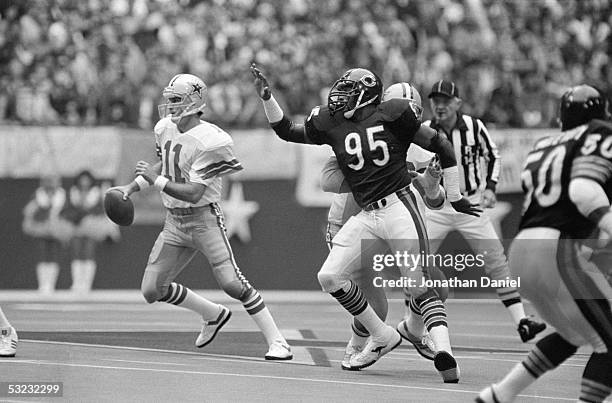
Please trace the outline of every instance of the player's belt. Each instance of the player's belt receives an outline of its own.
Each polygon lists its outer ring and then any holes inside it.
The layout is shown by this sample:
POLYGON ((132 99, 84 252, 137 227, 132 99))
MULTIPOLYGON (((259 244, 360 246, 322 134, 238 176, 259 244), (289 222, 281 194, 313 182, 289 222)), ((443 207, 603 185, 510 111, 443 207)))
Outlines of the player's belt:
POLYGON ((206 207, 209 207, 207 206, 201 206, 197 207, 179 208, 168 208, 168 211, 172 214, 178 216, 182 216, 194 214, 200 211, 206 207))
POLYGON ((403 188, 374 202, 367 204, 364 208, 365 211, 370 211, 378 209, 385 207, 390 204, 400 196, 400 192, 405 189, 410 192, 409 185, 403 188))
POLYGON ((367 205, 364 208, 365 211, 370 211, 378 209, 385 207, 389 204, 386 198, 382 198, 367 205))

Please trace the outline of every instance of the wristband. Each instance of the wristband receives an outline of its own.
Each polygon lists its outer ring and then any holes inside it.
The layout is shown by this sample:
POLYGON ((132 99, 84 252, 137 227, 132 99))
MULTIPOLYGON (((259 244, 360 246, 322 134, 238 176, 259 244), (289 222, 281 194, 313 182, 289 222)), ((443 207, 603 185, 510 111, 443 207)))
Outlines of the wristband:
POLYGON ((161 191, 163 191, 165 187, 169 181, 170 180, 166 178, 160 175, 160 176, 157 177, 153 185, 161 191))
POLYGON ((134 180, 138 186, 140 191, 150 186, 150 184, 142 175, 138 175, 134 180))
POLYGON ((597 208, 590 213, 587 218, 591 221, 595 223, 599 223, 604 216, 609 212, 610 212, 610 206, 603 206, 598 208, 597 208))
POLYGON ((269 123, 275 123, 281 121, 283 117, 283 112, 281 108, 273 96, 269 96, 271 97, 267 100, 262 100, 264 107, 264 111, 268 119, 269 123))
POLYGON ((459 175, 457 166, 451 166, 453 167, 444 168, 443 171, 444 185, 447 195, 447 197, 450 202, 454 202, 460 200, 462 196, 459 190, 459 175))

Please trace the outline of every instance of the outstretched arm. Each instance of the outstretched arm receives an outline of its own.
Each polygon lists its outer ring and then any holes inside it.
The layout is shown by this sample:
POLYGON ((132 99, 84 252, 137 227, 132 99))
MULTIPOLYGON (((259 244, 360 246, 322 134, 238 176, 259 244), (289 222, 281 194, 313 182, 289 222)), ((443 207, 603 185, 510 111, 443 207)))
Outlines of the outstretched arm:
POLYGON ((272 95, 270 87, 267 79, 254 63, 250 67, 252 73, 255 79, 254 82, 255 87, 263 103, 265 113, 272 128, 279 138, 289 142, 309 144, 311 143, 305 133, 304 125, 295 123, 286 117, 281 107, 272 95))
POLYGON ((459 176, 456 159, 453 147, 449 140, 444 137, 437 131, 425 125, 421 125, 414 137, 413 142, 423 148, 438 154, 443 173, 444 185, 448 199, 455 210, 467 214, 478 216, 482 211, 477 204, 472 204, 461 195, 459 187, 459 176))

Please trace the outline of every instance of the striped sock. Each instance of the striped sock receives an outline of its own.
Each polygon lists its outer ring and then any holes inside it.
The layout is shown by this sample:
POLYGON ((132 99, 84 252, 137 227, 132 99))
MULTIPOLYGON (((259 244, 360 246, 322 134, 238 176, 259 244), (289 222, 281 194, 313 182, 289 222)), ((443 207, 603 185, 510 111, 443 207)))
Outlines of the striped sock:
POLYGON ((346 291, 342 288, 330 294, 352 315, 356 316, 360 314, 368 307, 368 303, 363 294, 359 288, 354 282, 350 281, 350 285, 348 291, 346 291))
POLYGON ((537 343, 524 361, 518 364, 506 375, 502 381, 494 385, 495 392, 500 401, 513 401, 520 392, 521 392, 547 371, 555 368, 576 352, 577 347, 569 343, 557 333, 553 333, 541 339, 537 343))
POLYGON ((603 402, 612 392, 612 388, 608 386, 583 378, 581 384, 581 390, 579 400, 580 402, 597 403, 603 402))
POLYGON ((262 297, 254 288, 251 288, 241 300, 245 309, 258 326, 264 336, 268 345, 270 345, 276 341, 283 341, 286 345, 286 341, 280 332, 268 308, 266 307, 262 297))
POLYGON ((165 296, 158 301, 164 302, 189 309, 201 315, 203 319, 207 321, 216 319, 219 315, 221 309, 220 305, 206 299, 197 294, 185 286, 173 282, 171 283, 165 296))
POLYGON ((420 311, 423 317, 423 321, 428 331, 431 331, 432 327, 441 326, 448 327, 446 317, 446 310, 444 304, 437 295, 421 301, 415 301, 417 305, 418 311, 420 311))
POLYGON ((242 297, 240 299, 246 311, 251 315, 256 314, 265 308, 266 308, 264 301, 260 295, 255 289, 251 287, 249 291, 242 297))
POLYGON ((342 288, 330 294, 337 299, 340 304, 364 326, 372 337, 379 336, 386 327, 385 323, 381 320, 370 306, 358 286, 354 282, 350 281, 346 290, 342 288))
POLYGON ((517 288, 513 287, 504 287, 496 289, 498 297, 504 305, 509 311, 511 315, 514 322, 518 325, 521 319, 525 318, 526 316, 520 295, 517 288))
POLYGON ((596 403, 603 402, 612 392, 612 353, 609 352, 604 354, 600 353, 592 353, 592 354, 585 368, 582 379, 581 384, 580 402, 589 402, 596 403))

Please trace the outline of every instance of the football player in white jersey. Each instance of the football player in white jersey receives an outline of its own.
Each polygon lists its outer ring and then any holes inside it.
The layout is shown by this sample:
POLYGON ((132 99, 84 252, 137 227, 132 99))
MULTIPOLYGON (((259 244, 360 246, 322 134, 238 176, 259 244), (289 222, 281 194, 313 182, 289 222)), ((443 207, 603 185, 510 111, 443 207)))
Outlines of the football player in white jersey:
POLYGON ((223 213, 220 206, 222 183, 222 176, 241 170, 242 166, 233 154, 233 142, 230 135, 215 125, 200 119, 206 104, 206 84, 199 78, 190 74, 177 74, 163 91, 166 103, 159 106, 160 118, 154 129, 157 152, 161 160, 153 165, 139 160, 136 169, 137 177, 131 184, 114 188, 122 191, 125 197, 152 184, 160 190, 163 203, 167 210, 164 227, 152 249, 142 282, 141 290, 147 302, 161 301, 189 309, 201 315, 203 322, 202 330, 195 343, 200 348, 209 344, 231 316, 231 309, 207 300, 183 285, 173 281, 198 252, 203 253, 208 260, 218 283, 228 295, 240 301, 261 330, 269 346, 265 358, 271 360, 288 360, 293 358, 291 349, 277 327, 261 296, 250 284, 237 266, 226 232, 223 213))

